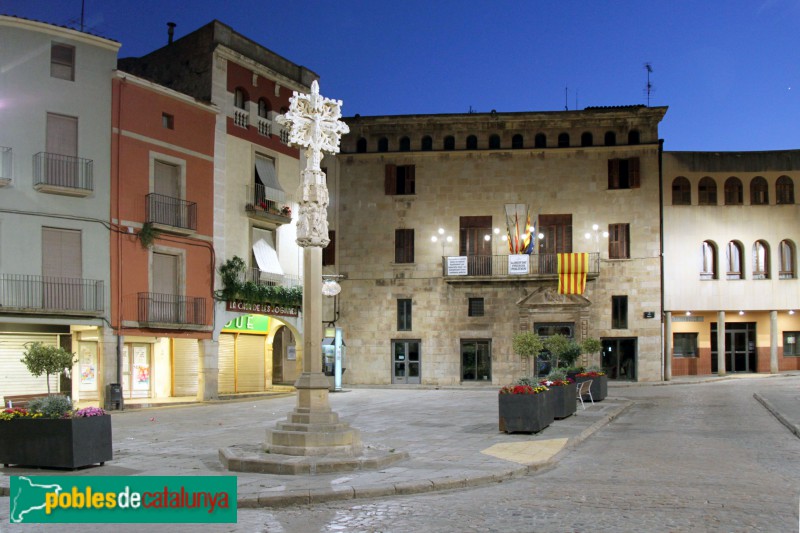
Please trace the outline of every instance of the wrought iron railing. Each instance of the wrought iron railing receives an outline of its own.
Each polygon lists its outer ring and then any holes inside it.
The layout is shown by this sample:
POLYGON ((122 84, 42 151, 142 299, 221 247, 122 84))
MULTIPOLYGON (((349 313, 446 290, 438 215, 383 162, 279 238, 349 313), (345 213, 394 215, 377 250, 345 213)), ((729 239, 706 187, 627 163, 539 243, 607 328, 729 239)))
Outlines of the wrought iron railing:
POLYGON ((34 186, 46 185, 74 189, 93 190, 93 160, 43 152, 39 152, 33 156, 33 164, 34 186))
POLYGON ((270 285, 290 288, 293 287, 301 287, 303 283, 302 278, 294 275, 278 274, 261 271, 258 267, 254 267, 245 272, 242 281, 249 282, 253 282, 259 285, 270 285))
POLYGON ((146 221, 148 222, 170 226, 175 228, 179 228, 191 230, 196 230, 197 224, 197 207, 196 203, 183 200, 159 194, 151 193, 146 196, 146 221))
MULTIPOLYGON (((515 257, 523 257, 522 262, 517 264, 509 271, 510 255, 480 255, 443 257, 443 276, 448 277, 471 276, 506 277, 513 277, 521 275, 528 276, 558 275, 558 254, 553 252, 548 254, 529 254, 515 257), (455 257, 465 257, 465 261, 455 257), (453 258, 456 261, 448 261, 453 258)), ((600 268, 599 259, 599 253, 589 253, 588 275, 599 275, 600 268)))
POLYGON ((262 183, 246 186, 246 210, 249 212, 264 213, 291 218, 291 209, 289 205, 290 200, 285 192, 265 187, 262 183))
POLYGON ((144 323, 156 323, 198 325, 206 325, 206 299, 201 297, 193 297, 178 295, 140 292, 137 296, 137 321, 144 323))
POLYGON ((102 314, 104 310, 104 287, 102 281, 76 278, 63 278, 21 274, 0 274, 0 311, 15 311, 38 310, 42 312, 76 312, 96 314, 102 314))

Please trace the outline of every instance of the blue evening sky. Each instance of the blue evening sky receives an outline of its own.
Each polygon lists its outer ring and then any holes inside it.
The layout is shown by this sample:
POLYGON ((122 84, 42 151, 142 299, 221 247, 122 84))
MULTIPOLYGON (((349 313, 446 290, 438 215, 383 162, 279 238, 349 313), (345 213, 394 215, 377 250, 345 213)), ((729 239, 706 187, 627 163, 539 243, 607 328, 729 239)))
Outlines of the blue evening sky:
MULTIPOLYGON (((510 111, 553 111, 597 106, 647 104, 645 62, 653 65, 651 106, 670 106, 659 132, 667 150, 701 150, 724 151, 800 149, 800 0, 531 0, 527 1, 427 0, 84 0, 86 30, 122 42, 120 57, 139 56, 166 44, 168 20, 176 22, 176 39, 216 18, 273 51, 320 74, 321 94, 344 101, 343 115, 376 115, 510 111)), ((80 22, 82 0, 0 0, 0 13, 76 27, 80 22)))

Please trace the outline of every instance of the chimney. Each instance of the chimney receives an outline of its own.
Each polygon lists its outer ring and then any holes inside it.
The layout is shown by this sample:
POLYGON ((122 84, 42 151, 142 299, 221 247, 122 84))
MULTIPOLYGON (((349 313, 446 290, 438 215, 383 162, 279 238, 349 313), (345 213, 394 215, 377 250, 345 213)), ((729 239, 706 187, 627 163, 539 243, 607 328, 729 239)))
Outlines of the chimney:
POLYGON ((167 23, 168 29, 168 44, 171 44, 173 41, 174 33, 174 29, 176 25, 177 24, 173 22, 169 22, 167 23))

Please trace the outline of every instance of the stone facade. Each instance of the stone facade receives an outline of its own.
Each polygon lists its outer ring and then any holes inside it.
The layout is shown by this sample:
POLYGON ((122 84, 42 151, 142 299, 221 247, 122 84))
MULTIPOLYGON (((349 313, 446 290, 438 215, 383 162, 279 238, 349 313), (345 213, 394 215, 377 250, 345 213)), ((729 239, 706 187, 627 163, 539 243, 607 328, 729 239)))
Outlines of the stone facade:
POLYGON ((421 385, 454 385, 465 383, 505 384, 526 373, 526 365, 510 348, 513 333, 546 324, 569 324, 576 341, 590 336, 604 340, 634 339, 635 367, 624 377, 646 381, 661 380, 661 313, 658 125, 667 108, 628 107, 590 108, 585 111, 364 117, 346 119, 351 133, 342 139, 342 153, 328 165, 328 181, 335 198, 336 270, 346 277, 338 306, 348 348, 347 383, 392 384, 394 376, 393 341, 418 341, 421 385), (498 236, 506 234, 505 204, 527 204, 537 233, 541 227, 536 218, 545 215, 570 215, 571 222, 558 249, 549 246, 546 239, 536 240, 540 252, 589 252, 594 261, 600 251, 599 271, 589 275, 584 295, 558 295, 558 276, 552 271, 524 276, 492 275, 443 276, 442 256, 470 255, 467 240, 477 237, 467 217, 482 217, 484 227, 491 219, 482 253, 491 253, 493 269, 500 271, 507 261, 508 247, 498 236), (609 259, 610 245, 601 233, 617 223, 629 225, 628 258, 609 259), (610 188, 610 161, 638 159, 638 180, 610 188), (469 373, 462 359, 462 344, 475 341, 490 352, 490 365, 469 373), (401 194, 387 192, 387 166, 403 167, 414 182, 401 194), (396 262, 396 230, 413 230, 413 257, 396 262), (626 323, 612 324, 612 296, 627 296, 626 323), (398 300, 411 299, 410 326, 398 331, 398 300), (483 316, 468 316, 470 298, 483 299, 483 316), (432 242, 431 237, 453 236, 452 242, 432 242), (652 312, 654 318, 644 318, 644 312, 652 312))

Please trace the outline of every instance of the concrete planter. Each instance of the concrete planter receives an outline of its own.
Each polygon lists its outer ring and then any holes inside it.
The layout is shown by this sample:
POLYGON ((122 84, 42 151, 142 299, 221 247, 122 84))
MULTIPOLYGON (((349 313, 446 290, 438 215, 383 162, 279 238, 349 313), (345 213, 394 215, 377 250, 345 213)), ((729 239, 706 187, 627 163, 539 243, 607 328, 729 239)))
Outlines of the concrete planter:
POLYGON ((552 423, 554 419, 553 405, 550 396, 551 390, 536 394, 499 394, 499 430, 508 433, 518 432, 527 433, 537 433, 552 423))
MULTIPOLYGON (((595 377, 584 377, 576 376, 575 378, 576 384, 589 380, 593 380, 591 387, 592 399, 596 402, 601 401, 607 397, 608 383, 608 379, 607 374, 595 377)), ((583 399, 588 400, 588 397, 583 399)))
POLYGON ((15 465, 48 468, 64 468, 73 469, 95 464, 102 465, 113 458, 111 415, 66 419, 14 419, 0 422, 0 462, 6 466, 15 465))
POLYGON ((575 384, 563 386, 551 386, 548 393, 553 407, 553 415, 555 419, 563 419, 572 415, 576 412, 577 404, 577 392, 575 384))

